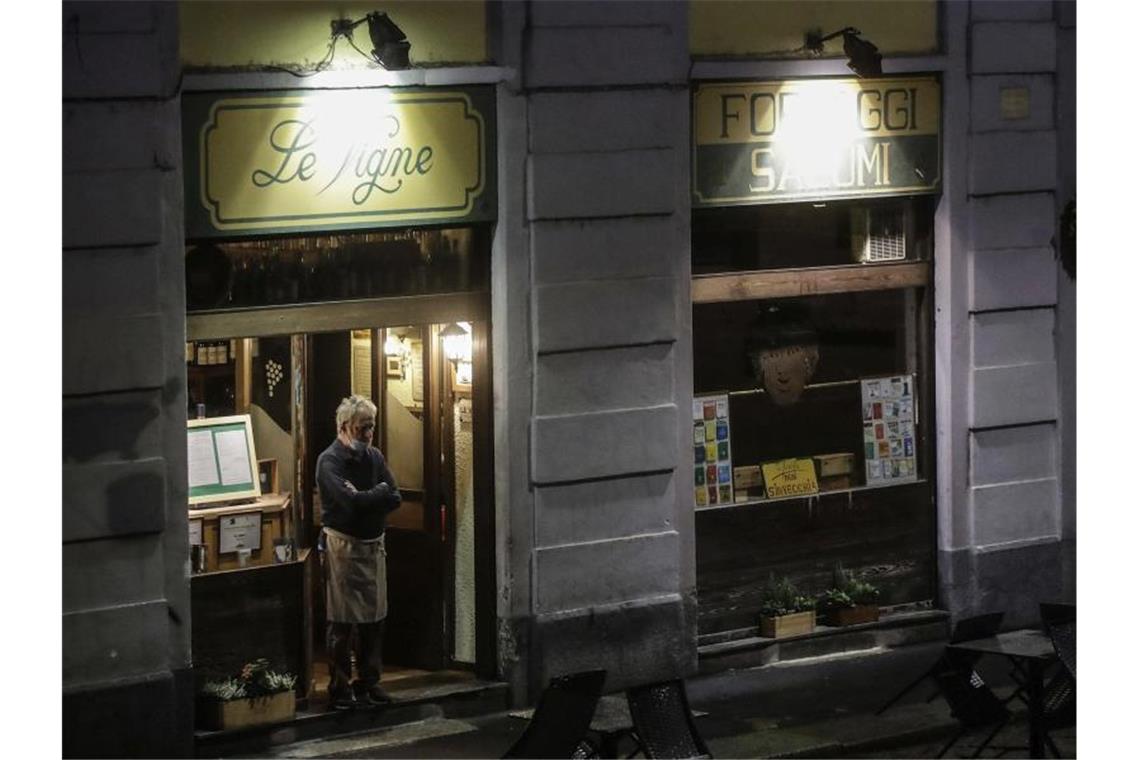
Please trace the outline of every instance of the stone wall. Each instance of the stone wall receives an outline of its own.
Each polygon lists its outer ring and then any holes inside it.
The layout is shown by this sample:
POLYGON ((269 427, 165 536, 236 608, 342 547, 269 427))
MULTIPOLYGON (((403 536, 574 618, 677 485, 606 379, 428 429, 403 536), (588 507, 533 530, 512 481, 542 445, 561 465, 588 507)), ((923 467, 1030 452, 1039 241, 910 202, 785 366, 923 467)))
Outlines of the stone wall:
POLYGON ((63 438, 62 559, 63 749, 65 756, 191 756, 192 729, 188 547, 185 502, 185 402, 182 198, 177 5, 173 3, 66 2, 63 6, 63 438))
MULTIPOLYGON (((961 298, 952 296, 950 321, 966 329, 952 349, 938 357, 960 368, 953 375, 967 381, 964 405, 940 406, 956 417, 941 423, 950 433, 942 443, 966 458, 943 475, 965 474, 965 498, 956 493, 940 539, 944 602, 958 615, 993 609, 1007 610, 1007 624, 1036 622, 1038 601, 1062 598, 1066 588, 1061 539, 1065 535, 1062 502, 1062 363, 1074 364, 1072 348, 1058 354, 1058 267, 1054 247, 1059 212, 1058 179, 1066 165, 1076 162, 1070 144, 1060 145, 1057 120, 1058 26, 1052 2, 972 2, 962 23, 948 25, 950 51, 962 51, 969 110, 965 174, 946 189, 952 205, 955 191, 964 195, 964 213, 955 214, 955 244, 948 253, 967 259, 960 278, 952 275, 952 288, 963 285, 961 298)), ((961 6, 950 9, 952 18, 965 12, 961 6)), ((956 118, 948 106, 947 122, 956 118)))
POLYGON ((526 680, 532 693, 554 675, 597 666, 608 669, 607 690, 695 670, 695 586, 691 513, 682 463, 692 382, 689 325, 688 65, 686 5, 679 3, 540 2, 527 5, 517 89, 526 111, 523 243, 529 252, 528 356, 531 378, 528 491, 533 499, 529 534, 510 537, 527 545, 515 582, 529 574, 529 604, 518 606, 530 651, 526 680))

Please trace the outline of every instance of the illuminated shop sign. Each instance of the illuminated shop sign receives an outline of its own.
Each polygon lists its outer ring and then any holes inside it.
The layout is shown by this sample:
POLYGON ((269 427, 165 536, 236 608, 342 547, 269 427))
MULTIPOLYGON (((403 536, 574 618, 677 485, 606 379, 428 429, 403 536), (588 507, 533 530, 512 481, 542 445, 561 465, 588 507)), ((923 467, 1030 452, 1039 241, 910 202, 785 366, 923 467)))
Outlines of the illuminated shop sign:
POLYGON ((475 88, 459 91, 368 89, 262 93, 246 95, 190 94, 183 101, 188 237, 201 237, 324 229, 352 229, 427 223, 486 220, 495 218, 495 192, 487 167, 493 167, 494 97, 490 89, 475 88))
POLYGON ((937 192, 940 181, 940 87, 936 78, 914 78, 801 80, 797 81, 712 83, 699 85, 693 97, 693 202, 695 207, 937 192))

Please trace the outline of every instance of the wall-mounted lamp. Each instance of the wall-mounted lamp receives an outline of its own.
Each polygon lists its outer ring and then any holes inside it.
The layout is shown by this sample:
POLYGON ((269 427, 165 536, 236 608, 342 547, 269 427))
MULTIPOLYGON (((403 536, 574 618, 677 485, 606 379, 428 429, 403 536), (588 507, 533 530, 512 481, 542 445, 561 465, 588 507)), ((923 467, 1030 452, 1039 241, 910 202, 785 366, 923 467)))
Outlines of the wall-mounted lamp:
POLYGON ((405 357, 410 354, 410 350, 403 338, 396 336, 393 332, 388 332, 384 345, 384 352, 386 356, 396 356, 405 357))
POLYGON ((373 49, 370 56, 365 55, 389 70, 405 69, 409 67, 409 57, 410 45, 404 32, 385 13, 373 12, 353 22, 347 19, 335 19, 330 22, 333 41, 342 35, 360 52, 364 55, 352 40, 352 31, 362 23, 367 22, 373 49))
POLYGON ((472 358, 472 343, 470 333, 459 324, 451 323, 444 328, 440 333, 443 343, 444 355, 453 362, 470 362, 472 358))
POLYGON ((456 383, 468 385, 471 383, 472 369, 472 337, 469 331, 469 326, 465 327, 463 323, 450 323, 440 333, 443 343, 443 349, 445 356, 456 366, 456 383))
POLYGON ((850 26, 827 35, 822 35, 819 29, 805 33, 804 49, 816 55, 822 54, 824 43, 841 35, 843 36, 844 53, 848 58, 848 67, 859 77, 881 76, 882 72, 882 56, 874 44, 859 37, 860 31, 850 26))

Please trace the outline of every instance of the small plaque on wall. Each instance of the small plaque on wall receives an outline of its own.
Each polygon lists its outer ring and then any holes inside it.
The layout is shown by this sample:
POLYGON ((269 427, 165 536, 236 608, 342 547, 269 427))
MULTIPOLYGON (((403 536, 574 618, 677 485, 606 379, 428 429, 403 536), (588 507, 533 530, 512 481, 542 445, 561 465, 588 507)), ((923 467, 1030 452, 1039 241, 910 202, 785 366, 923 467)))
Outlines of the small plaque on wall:
POLYGON ((193 546, 202 544, 202 519, 194 519, 189 521, 189 544, 193 546))
POLYGON ((261 513, 259 511, 220 517, 219 523, 220 536, 219 541, 219 554, 231 553, 242 549, 259 550, 261 541, 261 513))

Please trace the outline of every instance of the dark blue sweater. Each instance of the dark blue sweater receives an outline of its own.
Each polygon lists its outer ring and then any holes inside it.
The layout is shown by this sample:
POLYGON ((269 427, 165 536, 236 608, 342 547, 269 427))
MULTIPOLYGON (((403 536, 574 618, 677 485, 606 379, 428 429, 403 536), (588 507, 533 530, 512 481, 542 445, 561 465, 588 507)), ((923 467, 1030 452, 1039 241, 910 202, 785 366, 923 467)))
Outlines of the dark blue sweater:
POLYGON ((366 455, 359 455, 337 439, 318 456, 316 467, 316 478, 321 500, 322 524, 335 530, 362 539, 375 539, 385 531, 386 515, 400 506, 401 498, 396 482, 380 451, 374 447, 369 447, 366 455), (355 494, 343 484, 347 479, 356 489, 355 494))

